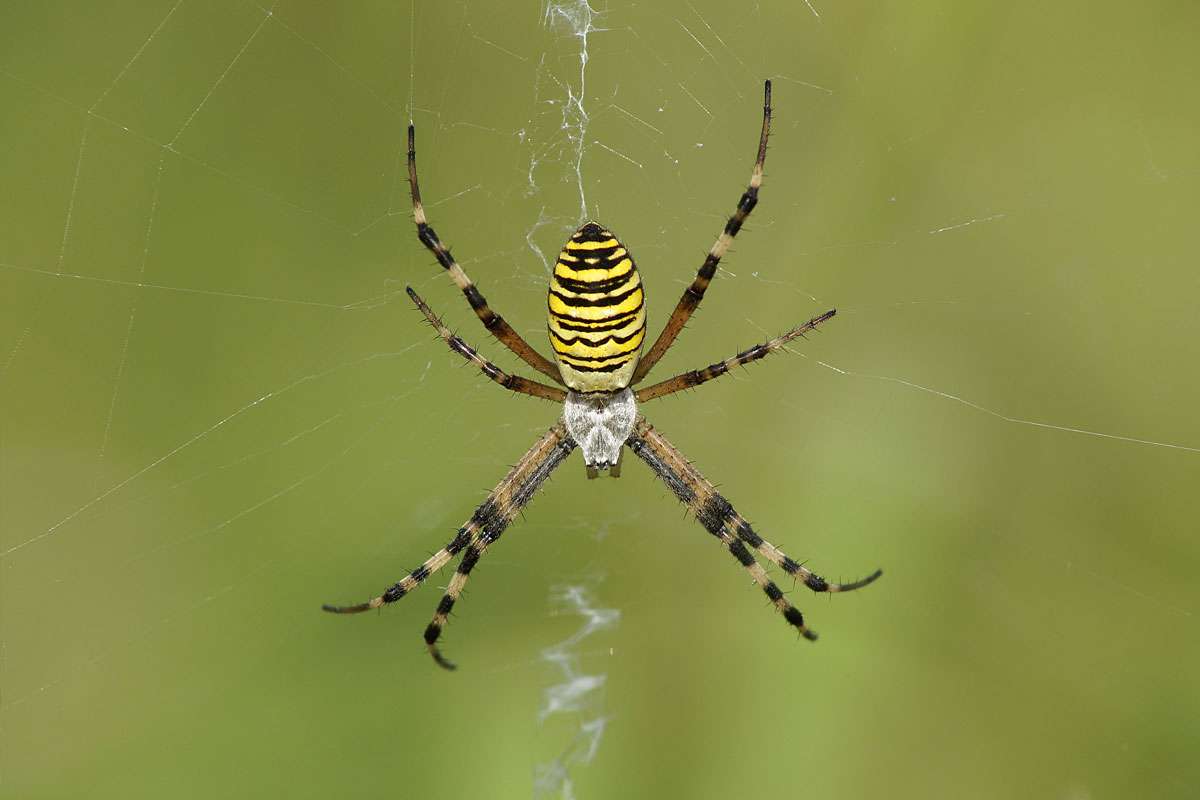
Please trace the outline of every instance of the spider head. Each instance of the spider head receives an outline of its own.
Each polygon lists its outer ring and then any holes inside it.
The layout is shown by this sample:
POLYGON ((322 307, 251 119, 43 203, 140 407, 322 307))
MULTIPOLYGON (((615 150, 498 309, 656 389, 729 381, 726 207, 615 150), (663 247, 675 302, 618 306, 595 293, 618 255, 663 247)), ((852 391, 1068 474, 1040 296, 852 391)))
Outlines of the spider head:
POLYGON ((615 392, 628 386, 638 361, 645 333, 644 293, 635 263, 626 248, 609 230, 594 222, 588 222, 577 230, 565 244, 556 262, 549 287, 548 308, 549 336, 563 381, 570 388, 579 392, 615 392))
POLYGON ((607 469, 617 464, 624 443, 632 431, 637 418, 636 403, 633 392, 627 388, 617 392, 583 393, 570 391, 564 405, 563 421, 570 435, 581 449, 589 474, 596 470, 607 469))

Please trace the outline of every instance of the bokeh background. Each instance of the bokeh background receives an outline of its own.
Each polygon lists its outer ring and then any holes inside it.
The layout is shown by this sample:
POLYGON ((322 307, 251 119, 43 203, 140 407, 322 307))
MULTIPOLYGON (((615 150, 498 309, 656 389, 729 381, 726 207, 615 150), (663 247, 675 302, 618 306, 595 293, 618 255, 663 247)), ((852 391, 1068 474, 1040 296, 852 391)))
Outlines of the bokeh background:
POLYGON ((1195 263, 1200 165, 1194 3, 842 2, 488 3, 145 0, 141 2, 5 4, 0 22, 0 787, 3 797, 720 797, 763 796, 1058 798, 1189 797, 1197 786, 1200 467, 1200 288, 1195 263), (407 283, 504 368, 521 366, 486 334, 410 228, 402 131, 414 119, 430 217, 495 307, 542 349, 547 261, 585 213, 616 230, 640 262, 656 329, 690 278, 750 176, 764 76, 775 79, 776 122, 762 201, 689 329, 656 374, 708 364, 834 306, 839 316, 791 353, 643 409, 767 537, 833 580, 886 568, 870 590, 834 598, 792 593, 823 639, 811 646, 791 633, 735 564, 635 459, 620 480, 588 481, 574 456, 478 568, 444 640, 460 671, 437 670, 419 639, 447 576, 377 615, 323 616, 321 602, 357 602, 383 589, 444 542, 557 413, 550 403, 507 396, 435 342, 402 293, 407 283))

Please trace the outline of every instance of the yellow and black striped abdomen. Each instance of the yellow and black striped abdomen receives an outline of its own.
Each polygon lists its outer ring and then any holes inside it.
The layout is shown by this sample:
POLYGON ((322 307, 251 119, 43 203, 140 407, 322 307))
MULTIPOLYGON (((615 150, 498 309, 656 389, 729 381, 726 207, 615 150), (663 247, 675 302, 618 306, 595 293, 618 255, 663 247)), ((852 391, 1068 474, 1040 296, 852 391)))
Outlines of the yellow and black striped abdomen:
POLYGON ((594 223, 586 223, 568 240, 558 258, 551 281, 548 300, 550 339, 562 377, 569 388, 582 392, 616 391, 627 387, 636 366, 645 334, 644 294, 639 274, 631 256, 611 232, 594 223))

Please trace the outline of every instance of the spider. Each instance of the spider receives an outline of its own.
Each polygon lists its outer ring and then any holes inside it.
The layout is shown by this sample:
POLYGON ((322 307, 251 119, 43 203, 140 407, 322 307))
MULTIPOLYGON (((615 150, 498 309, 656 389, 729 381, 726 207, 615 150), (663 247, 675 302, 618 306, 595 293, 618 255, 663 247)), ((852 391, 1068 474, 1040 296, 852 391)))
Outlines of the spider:
POLYGON ((700 385, 779 350, 834 316, 833 309, 775 338, 716 363, 634 390, 671 346, 703 298, 721 260, 759 200, 771 118, 771 81, 764 83, 763 116, 757 154, 748 188, 654 343, 641 355, 646 329, 643 290, 639 273, 627 249, 609 230, 591 221, 579 228, 564 245, 553 270, 548 297, 548 332, 556 363, 536 352, 488 303, 429 224, 421 201, 416 168, 414 127, 409 125, 407 164, 417 237, 444 267, 486 329, 529 366, 551 379, 557 387, 505 372, 448 329, 411 286, 406 293, 448 346, 508 390, 564 404, 562 417, 520 459, 445 546, 381 594, 364 603, 348 606, 323 605, 325 611, 342 614, 364 612, 401 599, 462 552, 462 558, 423 636, 430 654, 441 667, 456 668, 437 648, 438 639, 474 567, 551 474, 576 447, 580 447, 589 479, 605 471, 618 478, 624 445, 643 461, 748 572, 788 623, 809 641, 818 637, 757 560, 754 553, 801 581, 814 592, 846 592, 866 586, 882 575, 881 569, 853 583, 830 583, 764 540, 699 471, 638 412, 636 405, 700 385))

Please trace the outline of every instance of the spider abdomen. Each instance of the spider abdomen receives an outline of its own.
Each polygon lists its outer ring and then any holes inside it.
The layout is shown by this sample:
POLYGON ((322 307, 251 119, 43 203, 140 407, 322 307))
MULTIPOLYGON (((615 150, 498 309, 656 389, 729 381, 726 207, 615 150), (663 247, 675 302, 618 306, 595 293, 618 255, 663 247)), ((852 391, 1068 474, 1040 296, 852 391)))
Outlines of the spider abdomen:
POLYGON ((576 231, 564 246, 555 265, 548 295, 549 336, 560 372, 567 387, 582 392, 612 392, 628 386, 639 357, 645 333, 644 293, 636 266, 628 251, 611 232, 599 225, 589 222, 576 231))

